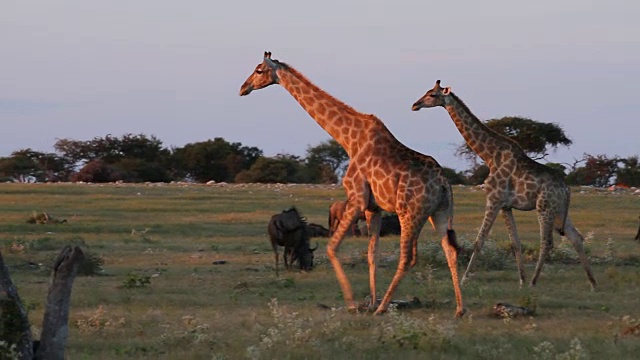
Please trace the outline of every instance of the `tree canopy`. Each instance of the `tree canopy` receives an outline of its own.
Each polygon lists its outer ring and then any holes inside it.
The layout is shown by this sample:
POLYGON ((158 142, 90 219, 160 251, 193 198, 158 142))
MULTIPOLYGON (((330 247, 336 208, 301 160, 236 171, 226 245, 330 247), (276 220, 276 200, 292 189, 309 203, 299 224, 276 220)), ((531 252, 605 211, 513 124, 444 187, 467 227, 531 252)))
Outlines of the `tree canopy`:
MULTIPOLYGON (((520 146, 529 156, 535 160, 543 159, 547 156, 550 149, 556 149, 560 146, 569 146, 573 143, 566 135, 561 127, 557 124, 540 122, 524 117, 512 117, 510 116, 497 119, 491 119, 485 122, 485 125, 494 131, 510 138, 517 142, 520 146)), ((458 147, 456 151, 456 155, 466 158, 475 162, 477 161, 477 155, 465 142, 458 147)))

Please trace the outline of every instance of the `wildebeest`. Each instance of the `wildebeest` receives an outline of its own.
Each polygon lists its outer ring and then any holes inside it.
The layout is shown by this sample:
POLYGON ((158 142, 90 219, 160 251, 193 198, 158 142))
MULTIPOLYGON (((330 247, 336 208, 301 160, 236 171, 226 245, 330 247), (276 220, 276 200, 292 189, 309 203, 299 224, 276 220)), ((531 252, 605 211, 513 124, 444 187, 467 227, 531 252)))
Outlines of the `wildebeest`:
POLYGON ((310 237, 329 237, 330 235, 330 230, 326 228, 319 224, 311 223, 307 224, 307 229, 310 237))
MULTIPOLYGON (((347 202, 345 201, 337 200, 330 206, 329 213, 328 224, 330 232, 330 237, 335 232, 339 225, 343 214, 346 208, 347 202)), ((364 212, 362 212, 359 218, 355 220, 353 224, 351 224, 350 229, 347 235, 358 236, 362 235, 359 228, 358 229, 357 222, 360 220, 366 220, 364 212)))
POLYGON ((391 214, 387 215, 381 216, 380 236, 393 235, 400 235, 401 229, 400 223, 397 214, 391 214))
POLYGON ((284 257, 285 267, 289 269, 297 259, 300 269, 305 270, 310 270, 313 266, 313 253, 318 247, 310 248, 310 238, 308 225, 305 218, 301 216, 295 206, 284 210, 280 213, 272 216, 268 225, 268 232, 274 253, 276 265, 276 274, 278 274, 278 267, 279 259, 278 246, 284 246, 284 257))

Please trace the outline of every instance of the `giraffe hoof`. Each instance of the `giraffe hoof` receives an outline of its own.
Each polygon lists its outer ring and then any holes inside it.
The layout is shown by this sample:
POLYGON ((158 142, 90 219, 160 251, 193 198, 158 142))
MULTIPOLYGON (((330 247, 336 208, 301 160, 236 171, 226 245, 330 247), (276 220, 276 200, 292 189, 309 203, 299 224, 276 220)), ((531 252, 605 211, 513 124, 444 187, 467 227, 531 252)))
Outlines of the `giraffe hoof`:
POLYGON ((351 314, 357 314, 359 312, 357 307, 355 306, 350 306, 347 308, 347 312, 351 314))
POLYGON ((382 315, 387 311, 386 309, 382 309, 378 308, 374 313, 374 315, 382 315))
POLYGON ((456 311, 455 318, 461 318, 467 313, 467 309, 466 308, 462 308, 464 309, 458 310, 456 311))

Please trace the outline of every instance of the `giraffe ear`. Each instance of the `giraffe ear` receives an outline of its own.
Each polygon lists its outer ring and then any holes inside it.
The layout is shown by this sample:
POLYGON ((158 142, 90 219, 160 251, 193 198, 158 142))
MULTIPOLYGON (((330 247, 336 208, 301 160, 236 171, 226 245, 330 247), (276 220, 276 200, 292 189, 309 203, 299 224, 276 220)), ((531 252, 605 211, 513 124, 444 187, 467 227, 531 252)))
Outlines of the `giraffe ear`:
POLYGON ((443 89, 443 95, 449 95, 451 91, 451 87, 447 87, 443 89))
POLYGON ((271 52, 269 52, 265 51, 264 54, 264 58, 267 59, 271 59, 271 52))

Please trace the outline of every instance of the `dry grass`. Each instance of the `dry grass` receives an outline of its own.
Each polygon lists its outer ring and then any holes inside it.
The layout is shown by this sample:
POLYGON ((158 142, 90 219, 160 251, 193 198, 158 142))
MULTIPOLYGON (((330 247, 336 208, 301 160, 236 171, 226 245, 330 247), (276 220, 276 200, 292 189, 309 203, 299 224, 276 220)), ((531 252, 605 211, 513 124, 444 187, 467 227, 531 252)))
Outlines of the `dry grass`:
MULTIPOLYGON (((49 274, 48 265, 63 245, 74 242, 103 260, 101 275, 77 278, 74 284, 67 355, 71 359, 98 358, 227 359, 406 358, 535 359, 634 358, 640 349, 636 327, 640 326, 637 301, 640 296, 640 243, 634 242, 640 198, 630 194, 574 189, 571 214, 574 223, 585 236, 600 291, 591 292, 583 269, 573 261, 574 251, 557 236, 553 257, 544 269, 537 289, 518 288, 514 258, 498 256, 509 245, 504 225, 498 218, 484 253, 485 263, 462 290, 469 313, 461 320, 452 319, 455 308, 450 276, 441 249, 427 227, 421 236, 418 265, 405 277, 396 294, 397 299, 419 298, 422 303, 418 309, 392 311, 380 317, 345 312, 340 290, 324 250, 327 240, 320 237, 315 269, 308 273, 288 272, 276 279, 273 255, 265 230, 270 215, 294 204, 313 222, 325 224, 330 203, 345 196, 339 187, 270 185, 218 186, 148 185, 0 184, 0 247, 29 312, 36 335, 41 324, 49 274), (536 308, 535 317, 498 319, 488 315, 497 301, 536 308), (58 225, 35 225, 24 222, 33 211, 45 211, 70 223, 58 225), (131 287, 131 280, 149 280, 131 287), (319 308, 321 303, 335 310, 319 308)), ((456 231, 468 250, 471 246, 483 216, 484 194, 472 187, 455 187, 456 231)), ((368 295, 367 238, 346 238, 339 252, 358 299, 368 295)), ((381 240, 378 290, 384 292, 397 265, 398 236, 381 240)), ((535 213, 515 212, 518 229, 527 249, 534 255, 539 243, 535 213)), ((532 275, 534 258, 526 263, 527 275, 532 275)))

